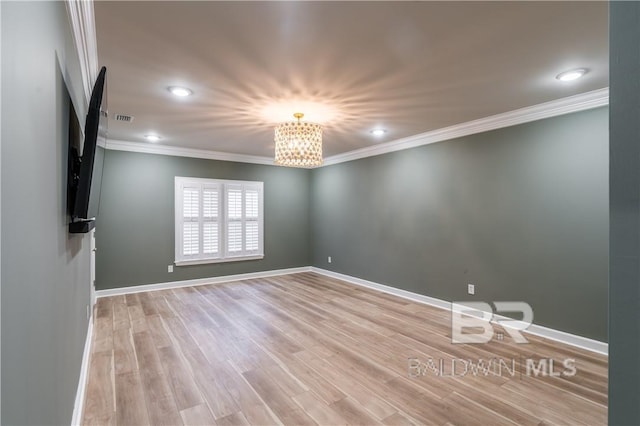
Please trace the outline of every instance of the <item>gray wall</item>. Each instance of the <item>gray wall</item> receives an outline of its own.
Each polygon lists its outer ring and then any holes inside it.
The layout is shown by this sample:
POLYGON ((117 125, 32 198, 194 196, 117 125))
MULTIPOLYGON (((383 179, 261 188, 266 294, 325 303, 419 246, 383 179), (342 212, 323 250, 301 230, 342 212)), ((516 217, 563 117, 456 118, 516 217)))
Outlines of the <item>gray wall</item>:
POLYGON ((97 255, 96 288, 101 289, 192 279, 304 266, 310 265, 309 210, 308 194, 310 170, 209 160, 106 150, 101 201, 96 230, 97 255), (167 273, 167 267, 175 261, 174 236, 174 176, 264 181, 265 259, 259 260, 174 267, 174 273, 167 273))
POLYGON ((609 334, 609 424, 614 425, 640 425, 640 370, 637 365, 640 358, 640 123, 640 51, 638 44, 640 37, 640 2, 611 2, 610 7, 610 125, 610 210, 611 214, 610 233, 609 334))
POLYGON ((313 265, 445 300, 522 300, 533 306, 535 323, 603 341, 607 340, 608 198, 608 109, 600 108, 397 152, 313 170, 311 196, 313 252, 313 265), (466 295, 467 283, 476 284, 476 296, 466 295))
POLYGON ((69 424, 72 416, 87 328, 86 309, 90 298, 89 241, 87 236, 71 236, 67 233, 66 186, 69 99, 63 79, 67 80, 78 113, 83 114, 87 107, 83 103, 78 61, 63 2, 1 2, 2 78, 2 147, 1 160, 2 226, 1 235, 2 257, 1 331, 2 365, 2 424, 10 425, 69 424))

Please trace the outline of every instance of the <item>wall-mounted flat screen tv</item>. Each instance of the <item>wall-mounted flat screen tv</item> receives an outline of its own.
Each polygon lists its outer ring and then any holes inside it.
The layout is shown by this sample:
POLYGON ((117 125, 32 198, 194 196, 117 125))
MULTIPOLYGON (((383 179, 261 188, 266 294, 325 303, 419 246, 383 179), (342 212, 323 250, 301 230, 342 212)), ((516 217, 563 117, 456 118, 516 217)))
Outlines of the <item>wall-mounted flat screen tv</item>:
POLYGON ((95 222, 98 212, 104 156, 103 150, 98 150, 99 141, 106 142, 107 115, 102 111, 107 111, 103 104, 103 97, 106 75, 106 68, 102 67, 97 78, 92 92, 84 129, 84 141, 82 147, 77 147, 78 133, 70 123, 70 130, 68 188, 68 208, 71 219, 69 226, 69 233, 86 233, 95 227, 95 222))

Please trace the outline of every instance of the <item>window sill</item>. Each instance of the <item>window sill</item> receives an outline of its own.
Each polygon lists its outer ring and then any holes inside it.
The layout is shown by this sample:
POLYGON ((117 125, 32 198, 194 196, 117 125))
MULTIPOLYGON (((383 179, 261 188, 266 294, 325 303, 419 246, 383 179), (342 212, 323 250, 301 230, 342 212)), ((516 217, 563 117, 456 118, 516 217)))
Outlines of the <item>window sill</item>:
POLYGON ((201 259, 174 261, 175 266, 184 266, 204 264, 217 263, 223 263, 241 261, 252 260, 256 260, 263 259, 265 255, 253 255, 249 256, 242 256, 222 258, 210 259, 201 259))

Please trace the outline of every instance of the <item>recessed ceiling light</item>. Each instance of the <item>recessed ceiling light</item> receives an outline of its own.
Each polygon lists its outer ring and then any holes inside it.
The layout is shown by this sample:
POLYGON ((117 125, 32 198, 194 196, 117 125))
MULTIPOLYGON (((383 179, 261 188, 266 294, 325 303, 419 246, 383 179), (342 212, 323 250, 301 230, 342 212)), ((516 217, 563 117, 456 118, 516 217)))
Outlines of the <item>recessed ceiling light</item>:
POLYGON ((587 73, 587 69, 583 68, 578 68, 580 69, 575 69, 571 70, 561 73, 556 76, 556 79, 561 81, 566 82, 572 81, 578 79, 583 76, 587 73))
POLYGON ((176 86, 172 86, 167 89, 174 95, 180 97, 185 97, 189 96, 193 94, 193 91, 187 88, 183 87, 176 86))
POLYGON ((160 136, 153 134, 148 134, 144 136, 149 142, 158 142, 161 138, 160 136))
POLYGON ((385 134, 387 130, 378 128, 370 131, 370 133, 374 135, 375 136, 381 136, 385 134))

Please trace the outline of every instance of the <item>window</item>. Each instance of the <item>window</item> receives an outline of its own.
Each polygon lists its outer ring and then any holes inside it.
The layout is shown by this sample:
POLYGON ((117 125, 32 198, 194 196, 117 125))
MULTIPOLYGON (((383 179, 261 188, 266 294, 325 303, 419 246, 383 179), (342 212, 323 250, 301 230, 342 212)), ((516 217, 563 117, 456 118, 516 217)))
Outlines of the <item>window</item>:
POLYGON ((255 259, 264 258, 263 242, 263 182, 236 181, 175 177, 175 247, 176 265, 183 265, 255 259))

